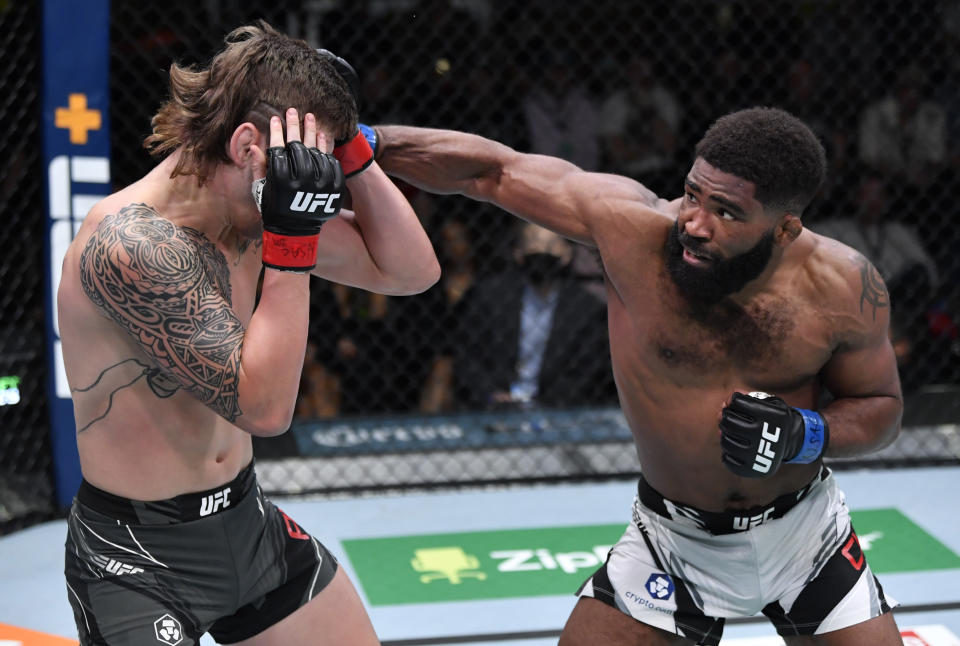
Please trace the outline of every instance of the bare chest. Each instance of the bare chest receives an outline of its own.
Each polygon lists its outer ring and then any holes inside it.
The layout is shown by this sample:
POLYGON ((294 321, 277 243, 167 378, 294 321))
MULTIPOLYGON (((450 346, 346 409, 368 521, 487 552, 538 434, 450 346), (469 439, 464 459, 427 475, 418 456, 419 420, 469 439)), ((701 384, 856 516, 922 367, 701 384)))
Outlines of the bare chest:
POLYGON ((819 333, 817 322, 787 296, 768 296, 757 299, 746 306, 724 302, 709 308, 692 308, 671 287, 661 284, 655 295, 644 302, 627 303, 624 316, 629 319, 629 334, 623 333, 618 341, 632 346, 631 354, 637 357, 650 374, 665 378, 679 386, 704 386, 736 383, 772 391, 791 391, 809 381, 819 370, 828 356, 828 344, 825 336, 819 333))

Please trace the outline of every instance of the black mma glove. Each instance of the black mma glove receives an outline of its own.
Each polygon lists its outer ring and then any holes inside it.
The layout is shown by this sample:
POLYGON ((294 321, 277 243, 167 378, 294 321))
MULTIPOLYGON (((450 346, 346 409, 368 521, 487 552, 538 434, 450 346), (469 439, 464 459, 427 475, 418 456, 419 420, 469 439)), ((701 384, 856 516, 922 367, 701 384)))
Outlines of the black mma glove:
POLYGON ((373 128, 364 124, 358 124, 358 131, 351 139, 334 148, 333 154, 340 162, 344 170, 345 177, 349 178, 364 171, 374 160, 377 143, 377 137, 373 128))
POLYGON ((360 99, 360 83, 358 75, 355 69, 343 58, 324 48, 319 48, 315 51, 322 57, 330 62, 341 77, 346 83, 353 97, 358 114, 361 108, 360 99))
MULTIPOLYGON (((373 162, 376 145, 376 136, 372 128, 363 124, 358 124, 357 130, 346 139, 335 141, 334 155, 340 162, 346 178, 352 177, 362 172, 373 162)), ((317 53, 331 62, 338 73, 345 81, 354 99, 359 114, 360 108, 360 84, 358 76, 354 68, 344 59, 325 49, 317 49, 317 53)))
POLYGON ((284 147, 272 147, 267 150, 267 173, 258 202, 263 218, 263 264, 270 268, 301 273, 310 272, 315 266, 319 233, 324 222, 336 216, 340 211, 344 186, 344 176, 340 164, 334 157, 315 148, 307 148, 301 141, 291 141, 284 147))
POLYGON ((822 455, 826 448, 829 437, 829 429, 825 419, 816 412, 804 409, 793 408, 777 397, 758 392, 745 395, 735 391, 728 406, 723 409, 720 423, 722 460, 733 473, 742 477, 761 478, 773 475, 783 463, 810 463, 822 455))

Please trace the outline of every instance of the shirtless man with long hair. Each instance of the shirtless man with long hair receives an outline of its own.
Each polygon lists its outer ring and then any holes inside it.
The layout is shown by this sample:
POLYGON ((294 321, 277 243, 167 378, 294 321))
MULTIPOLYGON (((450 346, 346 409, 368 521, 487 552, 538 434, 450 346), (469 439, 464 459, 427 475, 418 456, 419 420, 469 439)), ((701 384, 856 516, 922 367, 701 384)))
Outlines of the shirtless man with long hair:
POLYGON ((145 177, 101 201, 90 211, 66 255, 59 292, 59 319, 66 372, 73 394, 83 480, 69 516, 65 575, 81 643, 135 646, 158 643, 193 645, 208 631, 219 643, 369 646, 379 642, 351 583, 326 548, 260 493, 253 464, 252 437, 283 434, 291 423, 307 341, 310 275, 388 294, 416 294, 436 282, 440 269, 430 243, 410 205, 374 162, 367 141, 357 129, 357 107, 342 62, 263 24, 241 27, 227 36, 225 48, 204 68, 170 67, 170 97, 153 119, 153 133, 145 142, 162 160, 145 177), (354 211, 340 210, 347 189, 354 211))

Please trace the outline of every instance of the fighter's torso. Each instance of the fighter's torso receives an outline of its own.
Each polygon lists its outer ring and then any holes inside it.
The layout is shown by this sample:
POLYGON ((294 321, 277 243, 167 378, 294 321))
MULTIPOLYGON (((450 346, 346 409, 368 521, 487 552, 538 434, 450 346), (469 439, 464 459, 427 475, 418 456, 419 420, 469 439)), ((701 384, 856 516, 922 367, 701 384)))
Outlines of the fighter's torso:
POLYGON ((157 356, 208 377, 211 390, 229 391, 230 367, 198 351, 201 345, 212 341, 199 336, 186 313, 203 311, 214 320, 221 319, 223 328, 245 329, 252 315, 261 263, 258 250, 249 245, 227 246, 189 228, 175 229, 178 245, 153 244, 151 235, 168 236, 170 231, 159 232, 164 217, 145 204, 132 214, 127 206, 138 203, 135 195, 110 198, 92 211, 66 254, 59 291, 59 320, 65 368, 74 404, 80 459, 84 477, 95 486, 118 495, 141 500, 161 499, 216 486, 234 477, 252 458, 251 438, 158 367, 157 356), (129 254, 127 262, 139 255, 153 255, 146 263, 161 270, 149 279, 150 288, 125 290, 119 283, 140 280, 143 264, 109 277, 99 271, 81 270, 81 257, 99 242, 105 254, 129 254), (92 240, 101 220, 121 214, 129 220, 116 228, 129 240, 92 240), (108 301, 113 309, 124 312, 129 321, 119 324, 94 303, 90 294, 108 301))
POLYGON ((652 228, 646 221, 628 236, 622 231, 600 243, 608 280, 608 312, 612 361, 622 408, 634 434, 645 478, 666 497, 712 511, 766 503, 781 494, 803 487, 816 473, 817 465, 784 465, 776 475, 759 481, 735 477, 721 462, 718 421, 725 402, 733 392, 763 391, 778 395, 795 407, 814 408, 820 391, 818 374, 835 347, 832 318, 820 314, 820 307, 812 301, 816 290, 799 271, 787 278, 775 276, 768 287, 742 307, 727 302, 696 314, 678 293, 665 269, 661 248, 672 220, 666 217, 652 228))

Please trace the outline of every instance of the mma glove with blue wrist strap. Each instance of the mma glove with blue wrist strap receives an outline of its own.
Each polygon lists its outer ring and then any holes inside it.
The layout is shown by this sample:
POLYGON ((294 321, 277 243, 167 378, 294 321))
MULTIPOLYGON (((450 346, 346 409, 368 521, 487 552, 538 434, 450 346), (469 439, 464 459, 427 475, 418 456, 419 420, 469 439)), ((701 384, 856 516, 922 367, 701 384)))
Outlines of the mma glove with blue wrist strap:
POLYGON ((761 478, 773 475, 783 463, 806 464, 817 460, 825 452, 829 438, 829 428, 825 419, 815 411, 791 407, 780 398, 757 392, 746 395, 738 392, 733 394, 730 403, 723 410, 720 424, 722 460, 732 472, 742 477, 761 478))

